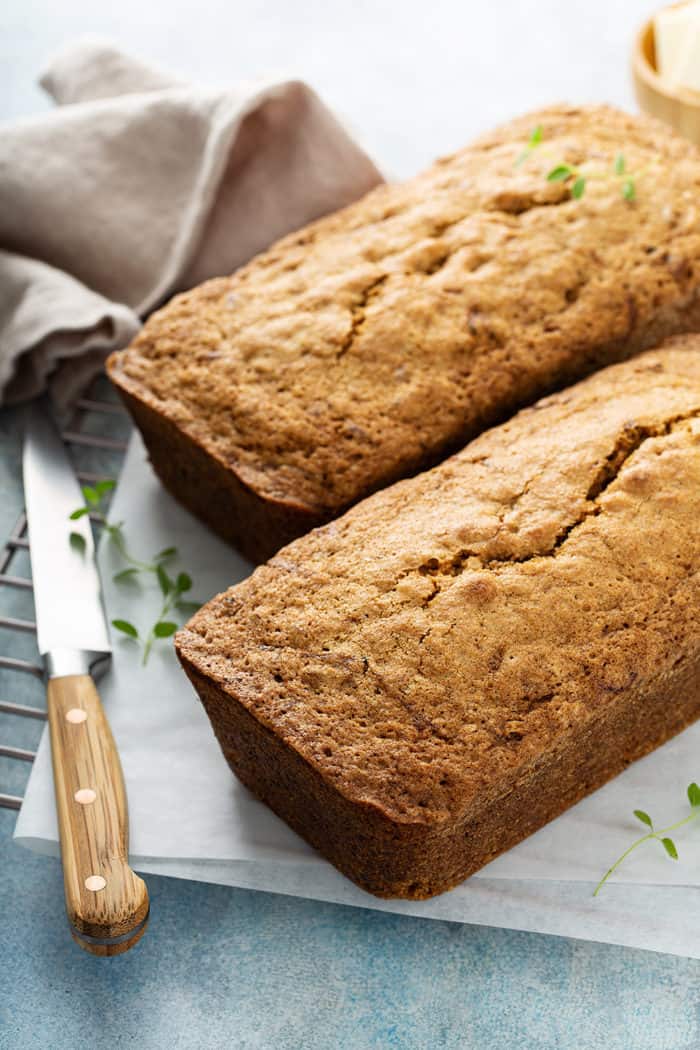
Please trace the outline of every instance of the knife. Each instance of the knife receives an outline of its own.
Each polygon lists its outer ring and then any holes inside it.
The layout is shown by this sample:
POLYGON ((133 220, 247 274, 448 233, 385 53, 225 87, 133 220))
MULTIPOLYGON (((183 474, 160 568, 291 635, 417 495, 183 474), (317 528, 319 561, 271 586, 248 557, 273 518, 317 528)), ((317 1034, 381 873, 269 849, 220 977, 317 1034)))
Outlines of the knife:
POLYGON ((28 409, 23 458, 23 470, 38 643, 46 674, 48 716, 67 915, 73 938, 84 949, 96 955, 111 956, 127 951, 144 934, 149 912, 147 885, 128 866, 128 821, 126 796, 118 753, 94 681, 110 665, 111 647, 88 516, 69 521, 70 514, 85 501, 46 401, 35 401, 28 409))

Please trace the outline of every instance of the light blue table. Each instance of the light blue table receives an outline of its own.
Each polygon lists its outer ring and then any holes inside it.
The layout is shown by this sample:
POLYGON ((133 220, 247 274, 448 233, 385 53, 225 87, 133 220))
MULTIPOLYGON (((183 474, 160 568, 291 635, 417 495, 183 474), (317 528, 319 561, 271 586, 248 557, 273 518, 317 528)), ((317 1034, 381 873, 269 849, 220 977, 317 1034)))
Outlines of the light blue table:
MULTIPOLYGON (((149 877, 153 913, 148 934, 132 953, 110 960, 95 960, 73 945, 66 930, 59 863, 27 853, 11 843, 15 814, 0 809, 0 1049, 89 1050, 234 1047, 273 1050, 399 1048, 502 1050, 695 1050, 700 1048, 700 962, 559 938, 415 919, 271 895, 149 877)), ((51 50, 80 32, 95 31, 185 74, 213 82, 280 67, 307 78, 351 123, 386 170, 404 175, 498 119, 555 98, 599 98, 630 104, 625 65, 631 29, 654 4, 645 0, 620 4, 591 0, 584 6, 545 0, 478 5, 439 0, 374 1, 268 0, 230 4, 200 0, 193 18, 184 2, 129 0, 98 10, 87 0, 56 5, 47 0, 8 0, 0 16, 4 116, 11 119, 44 105, 31 81, 51 50)), ((4 538, 21 506, 18 412, 0 412, 0 531, 4 538)), ((26 748, 36 746, 40 724, 0 715, 0 738, 26 748)), ((40 699, 41 683, 0 673, 0 697, 28 703, 40 699)), ((0 757, 0 790, 21 792, 27 770, 0 757)), ((0 631, 0 652, 31 656, 34 640, 0 631)), ((27 616, 27 595, 13 594, 2 608, 27 616)))
POLYGON ((60 865, 7 846, 13 818, 4 812, 0 818, 2 833, 0 1044, 4 1050, 74 1050, 235 1048, 277 1050, 362 1050, 391 1048, 475 1050, 687 1050, 698 1048, 697 1004, 700 987, 700 962, 556 938, 409 918, 270 895, 149 877, 153 914, 147 935, 131 953, 108 961, 92 958, 70 943, 62 911, 60 865))

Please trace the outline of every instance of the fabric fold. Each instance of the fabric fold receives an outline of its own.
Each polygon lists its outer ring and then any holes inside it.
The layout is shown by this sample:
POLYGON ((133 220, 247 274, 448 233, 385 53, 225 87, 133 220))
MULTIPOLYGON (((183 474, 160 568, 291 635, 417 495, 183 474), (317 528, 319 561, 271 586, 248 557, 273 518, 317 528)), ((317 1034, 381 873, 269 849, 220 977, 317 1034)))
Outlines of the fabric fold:
POLYGON ((356 199, 381 181, 378 170, 309 87, 299 81, 243 83, 231 88, 202 88, 184 84, 97 41, 87 39, 57 57, 40 81, 60 106, 50 114, 11 125, 0 134, 0 329, 4 337, 0 353, 0 393, 5 403, 33 396, 48 384, 60 410, 99 369, 107 353, 125 344, 137 330, 140 318, 175 293, 216 275, 233 271, 280 236, 356 199))

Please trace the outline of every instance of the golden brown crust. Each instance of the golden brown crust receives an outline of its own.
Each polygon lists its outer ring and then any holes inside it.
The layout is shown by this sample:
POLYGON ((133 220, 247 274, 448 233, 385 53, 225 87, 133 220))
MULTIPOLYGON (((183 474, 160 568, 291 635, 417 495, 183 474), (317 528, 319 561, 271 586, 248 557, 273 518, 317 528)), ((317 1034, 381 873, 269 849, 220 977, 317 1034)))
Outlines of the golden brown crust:
POLYGON ((202 514, 189 489, 178 482, 205 453, 218 477, 227 474, 270 511, 268 541, 261 545, 232 493, 230 512, 209 513, 210 524, 254 557, 264 556, 290 538, 288 508, 298 531, 329 519, 374 490, 435 463, 520 406, 600 366, 653 345, 671 333, 700 328, 700 211, 700 158, 692 146, 653 121, 603 107, 574 108, 558 106, 513 121, 407 183, 378 188, 357 203, 282 240, 231 277, 217 279, 176 298, 149 320, 130 348, 110 358, 109 371, 118 387, 143 407, 140 422, 156 468, 179 498, 202 514), (545 179, 553 165, 565 160, 591 173, 584 198, 572 200, 569 185, 545 179), (149 420, 161 415, 177 428, 176 477, 153 437, 149 420), (623 200, 620 180, 609 174, 619 151, 636 177, 636 201, 623 200), (543 142, 521 166, 514 164, 535 122, 543 127, 543 142))
POLYGON ((155 410, 151 401, 121 388, 121 395, 136 425, 145 436, 152 465, 165 487, 191 511, 221 536, 240 549, 242 553, 254 563, 260 563, 273 554, 284 544, 303 534, 319 522, 306 507, 287 501, 265 498, 241 481, 240 477, 216 456, 208 454, 200 444, 190 441, 185 434, 171 419, 155 410))
POLYGON ((292 543, 245 581, 209 602, 177 637, 178 654, 205 703, 226 756, 245 782, 361 886, 381 895, 428 896, 454 884, 700 715, 700 533, 700 336, 686 336, 624 364, 616 365, 525 410, 429 472, 386 489, 356 506, 342 518, 292 543))

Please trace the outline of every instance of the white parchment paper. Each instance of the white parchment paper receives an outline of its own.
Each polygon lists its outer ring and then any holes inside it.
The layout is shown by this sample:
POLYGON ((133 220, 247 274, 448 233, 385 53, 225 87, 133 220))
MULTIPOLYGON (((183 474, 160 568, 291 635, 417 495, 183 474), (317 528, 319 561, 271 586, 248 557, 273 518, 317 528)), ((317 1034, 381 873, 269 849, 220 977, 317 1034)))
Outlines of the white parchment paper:
MULTIPOLYGON (((113 666, 99 686, 119 749, 129 794, 131 863, 140 871, 282 893, 419 916, 490 925, 597 940, 700 958, 700 826, 692 825, 676 838, 681 861, 669 860, 658 843, 649 843, 632 856, 597 898, 592 897, 593 886, 615 857, 644 830, 632 817, 633 808, 647 809, 660 826, 686 815, 685 789, 690 780, 700 780, 700 722, 674 739, 452 891, 428 902, 382 901, 356 888, 248 792, 229 771, 201 706, 166 641, 156 646, 145 669, 132 643, 115 636, 113 666)), ((179 547, 182 565, 194 578, 193 597, 204 600, 250 573, 252 567, 174 502, 154 478, 138 436, 133 436, 112 508, 113 520, 124 520, 130 547, 145 558, 170 544, 179 547)), ((58 853, 48 736, 44 734, 14 835, 23 844, 40 852, 58 853)), ((123 566, 108 543, 101 546, 100 561, 108 612, 148 628, 161 605, 157 584, 136 590, 112 583, 112 574, 123 566)))

